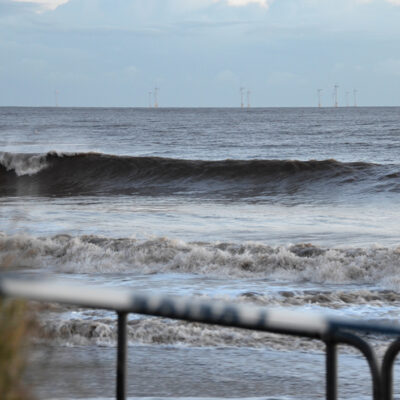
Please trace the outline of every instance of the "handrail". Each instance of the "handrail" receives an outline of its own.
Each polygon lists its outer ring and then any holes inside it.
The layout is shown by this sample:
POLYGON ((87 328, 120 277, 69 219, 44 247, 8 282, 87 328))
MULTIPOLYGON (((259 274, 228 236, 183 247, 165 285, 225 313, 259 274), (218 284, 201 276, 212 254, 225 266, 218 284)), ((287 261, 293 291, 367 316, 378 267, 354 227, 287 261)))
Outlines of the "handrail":
POLYGON ((118 314, 117 400, 125 400, 126 352, 126 317, 128 313, 135 313, 212 324, 312 338, 324 341, 327 347, 327 398, 331 400, 336 399, 337 374, 336 369, 336 344, 344 343, 359 349, 369 363, 373 386, 373 398, 377 400, 383 398, 391 400, 392 392, 388 385, 392 385, 391 372, 396 354, 392 351, 392 356, 382 365, 382 371, 378 368, 374 351, 369 344, 349 331, 377 333, 400 336, 400 325, 381 324, 335 317, 317 313, 296 311, 283 308, 272 308, 179 296, 153 295, 138 292, 128 288, 110 288, 91 286, 45 278, 34 279, 0 276, 0 296, 5 296, 47 302, 54 302, 83 307, 113 310, 118 314), (386 378, 381 380, 381 375, 386 378))
POLYGON ((273 307, 269 308, 251 305, 235 304, 222 301, 199 299, 183 296, 152 295, 127 288, 112 288, 68 282, 52 279, 0 278, 0 295, 23 298, 30 300, 61 303, 83 307, 111 310, 119 312, 143 314, 190 321, 230 326, 278 333, 321 338, 329 332, 336 330, 343 329, 395 335, 400 335, 400 325, 381 324, 335 317, 313 312, 296 311, 281 307, 273 307))

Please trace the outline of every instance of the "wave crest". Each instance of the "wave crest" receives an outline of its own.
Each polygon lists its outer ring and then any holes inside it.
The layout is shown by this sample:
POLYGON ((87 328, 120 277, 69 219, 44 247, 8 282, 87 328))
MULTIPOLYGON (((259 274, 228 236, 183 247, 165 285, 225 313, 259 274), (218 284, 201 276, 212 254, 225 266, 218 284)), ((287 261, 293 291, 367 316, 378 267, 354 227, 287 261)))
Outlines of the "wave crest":
POLYGON ((52 152, 43 155, 0 153, 0 178, 2 182, 0 194, 13 195, 18 188, 18 195, 58 195, 63 196, 100 194, 104 195, 125 194, 160 195, 181 193, 220 194, 235 197, 302 193, 313 192, 320 192, 324 189, 332 193, 336 192, 339 185, 362 191, 400 191, 400 185, 398 181, 400 175, 398 166, 379 165, 359 162, 355 163, 342 163, 335 160, 310 161, 288 160, 225 160, 217 161, 174 159, 155 157, 139 157, 119 156, 94 153, 64 154, 52 152))
POLYGON ((17 176, 30 175, 36 174, 48 166, 48 164, 46 160, 47 156, 42 154, 37 155, 33 154, 20 154, 16 153, 0 152, 0 165, 8 171, 14 171, 17 176))
POLYGON ((260 278, 321 283, 346 283, 377 284, 386 289, 400 289, 400 248, 369 247, 365 248, 323 248, 306 244, 291 246, 270 246, 258 243, 191 243, 165 238, 157 238, 149 240, 139 240, 126 238, 116 239, 90 235, 77 237, 62 235, 41 238, 24 235, 9 236, 4 235, 0 237, 0 268, 44 268, 52 271, 66 273, 107 273, 124 272, 155 273, 171 272, 200 274, 217 277, 260 278))
MULTIPOLYGON (((127 334, 129 343, 152 345, 179 345, 201 347, 219 346, 224 347, 250 347, 263 348, 267 347, 280 350, 297 349, 322 349, 324 345, 304 339, 288 341, 286 336, 262 332, 250 331, 204 324, 170 320, 158 318, 142 318, 128 323, 127 334)), ((68 320, 49 320, 40 322, 40 340, 45 340, 47 344, 49 339, 59 344, 67 346, 96 344, 106 346, 116 346, 117 331, 115 321, 110 319, 88 320, 80 319, 68 320)))

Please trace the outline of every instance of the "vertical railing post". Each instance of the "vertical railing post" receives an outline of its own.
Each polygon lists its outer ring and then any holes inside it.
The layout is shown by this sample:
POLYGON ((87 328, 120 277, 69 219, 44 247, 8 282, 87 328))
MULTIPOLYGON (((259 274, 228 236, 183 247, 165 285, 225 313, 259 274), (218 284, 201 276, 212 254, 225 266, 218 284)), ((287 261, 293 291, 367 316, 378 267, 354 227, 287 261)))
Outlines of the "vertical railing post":
POLYGON ((383 400, 393 400, 393 373, 394 363, 397 356, 400 351, 400 339, 395 340, 387 349, 383 359, 382 366, 382 382, 383 400))
POLYGON ((335 332, 335 342, 338 344, 344 344, 352 346, 358 349, 364 356, 368 363, 372 379, 372 384, 373 400, 382 400, 382 387, 381 372, 374 352, 372 348, 366 341, 355 335, 348 332, 341 332, 337 331, 339 332, 335 332))
POLYGON ((127 313, 123 312, 117 312, 118 320, 117 325, 118 329, 117 336, 118 334, 117 353, 117 366, 116 389, 116 400, 126 400, 126 374, 127 366, 126 368, 127 360, 127 313))
POLYGON ((337 400, 337 345, 331 340, 329 339, 325 341, 326 347, 326 400, 337 400))

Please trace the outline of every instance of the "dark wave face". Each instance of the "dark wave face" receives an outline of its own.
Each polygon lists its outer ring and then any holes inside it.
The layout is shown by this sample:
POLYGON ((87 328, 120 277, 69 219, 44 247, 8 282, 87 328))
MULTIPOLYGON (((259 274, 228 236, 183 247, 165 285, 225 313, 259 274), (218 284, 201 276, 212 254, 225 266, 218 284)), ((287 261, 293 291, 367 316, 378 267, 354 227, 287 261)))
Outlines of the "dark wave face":
POLYGON ((148 195, 152 196, 184 194, 198 196, 217 196, 233 198, 247 198, 276 196, 315 195, 334 196, 339 193, 363 194, 385 192, 400 192, 400 168, 396 165, 381 165, 358 162, 352 163, 342 163, 335 160, 316 161, 278 160, 234 160, 210 161, 144 157, 115 156, 96 153, 62 154, 53 152, 45 154, 24 154, 0 153, 0 196, 65 196, 88 195, 148 195))

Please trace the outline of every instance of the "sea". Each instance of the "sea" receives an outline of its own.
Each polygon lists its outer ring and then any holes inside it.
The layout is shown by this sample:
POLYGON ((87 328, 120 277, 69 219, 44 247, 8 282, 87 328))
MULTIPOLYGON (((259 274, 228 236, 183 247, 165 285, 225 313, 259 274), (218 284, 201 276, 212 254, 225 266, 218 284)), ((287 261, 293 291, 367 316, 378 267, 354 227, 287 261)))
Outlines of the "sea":
MULTIPOLYGON (((258 305, 283 307, 375 322, 397 323, 400 315, 400 108, 364 107, 320 108, 43 108, 1 107, 0 112, 0 265, 3 271, 16 271, 28 278, 55 277, 64 280, 107 287, 126 287, 151 294, 181 295, 258 305)), ((131 314, 128 323, 128 397, 134 399, 318 399, 324 397, 324 344, 312 340, 131 314)), ((25 380, 39 399, 110 399, 114 397, 116 349, 116 316, 110 311, 84 309, 54 304, 36 305, 38 332, 33 342, 25 380)), ((339 395, 353 399, 371 399, 371 382, 366 362, 360 354, 347 347, 339 347, 339 395)), ((380 356, 393 338, 368 335, 368 339, 380 356)))

